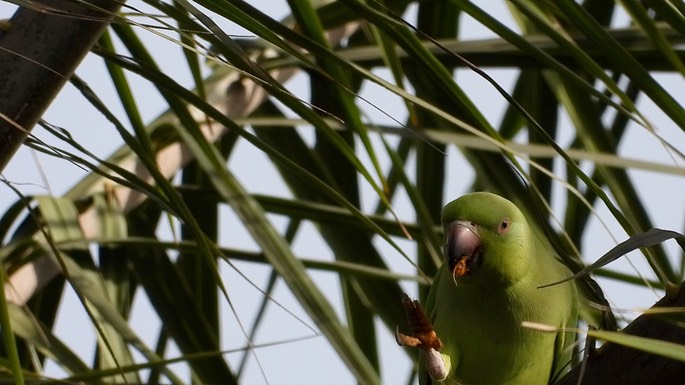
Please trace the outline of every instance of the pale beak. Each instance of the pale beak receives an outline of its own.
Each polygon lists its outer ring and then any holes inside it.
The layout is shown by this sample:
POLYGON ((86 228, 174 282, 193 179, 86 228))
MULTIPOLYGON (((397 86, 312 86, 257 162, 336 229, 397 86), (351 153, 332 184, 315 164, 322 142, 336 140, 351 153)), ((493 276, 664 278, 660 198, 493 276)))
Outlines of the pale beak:
POLYGON ((457 277, 465 275, 474 267, 482 261, 480 261, 482 246, 481 241, 478 235, 477 226, 473 223, 466 221, 456 221, 451 223, 446 235, 445 254, 450 271, 457 277))

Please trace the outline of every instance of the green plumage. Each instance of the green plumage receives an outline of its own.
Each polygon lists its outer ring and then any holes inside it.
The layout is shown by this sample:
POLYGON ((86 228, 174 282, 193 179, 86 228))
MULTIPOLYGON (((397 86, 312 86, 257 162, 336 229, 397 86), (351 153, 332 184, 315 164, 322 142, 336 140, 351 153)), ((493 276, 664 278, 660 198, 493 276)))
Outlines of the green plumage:
POLYGON ((440 351, 448 376, 442 381, 433 378, 426 372, 423 358, 420 376, 420 384, 507 385, 546 385, 568 366, 572 352, 569 346, 574 340, 573 334, 549 333, 524 328, 520 325, 524 321, 540 323, 560 328, 577 326, 576 287, 570 282, 546 288, 537 287, 569 277, 571 273, 558 259, 548 240, 531 226, 521 211, 512 202, 493 194, 480 192, 466 195, 446 205, 443 210, 442 220, 445 231, 445 251, 446 263, 439 269, 425 305, 426 312, 444 346, 440 351), (464 275, 452 274, 459 259, 469 254, 464 275))

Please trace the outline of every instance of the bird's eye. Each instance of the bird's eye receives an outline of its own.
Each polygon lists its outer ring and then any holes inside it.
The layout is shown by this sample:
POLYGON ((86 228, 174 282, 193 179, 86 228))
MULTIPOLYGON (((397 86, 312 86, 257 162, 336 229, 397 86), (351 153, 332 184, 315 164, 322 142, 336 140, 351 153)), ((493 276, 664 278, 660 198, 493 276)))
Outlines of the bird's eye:
POLYGON ((504 234, 508 232, 511 224, 510 225, 510 221, 508 218, 504 218, 500 223, 498 226, 498 230, 499 234, 504 234))

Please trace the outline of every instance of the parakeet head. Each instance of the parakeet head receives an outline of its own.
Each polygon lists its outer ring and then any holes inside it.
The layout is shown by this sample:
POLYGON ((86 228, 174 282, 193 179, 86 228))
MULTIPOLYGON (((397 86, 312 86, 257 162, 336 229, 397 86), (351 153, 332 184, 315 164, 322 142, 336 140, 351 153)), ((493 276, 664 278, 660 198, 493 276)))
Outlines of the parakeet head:
POLYGON ((442 212, 442 223, 445 234, 444 251, 446 262, 457 282, 493 285, 510 285, 525 277, 534 254, 532 236, 527 222, 523 214, 512 202, 495 194, 484 192, 477 192, 462 196, 446 205, 442 212))

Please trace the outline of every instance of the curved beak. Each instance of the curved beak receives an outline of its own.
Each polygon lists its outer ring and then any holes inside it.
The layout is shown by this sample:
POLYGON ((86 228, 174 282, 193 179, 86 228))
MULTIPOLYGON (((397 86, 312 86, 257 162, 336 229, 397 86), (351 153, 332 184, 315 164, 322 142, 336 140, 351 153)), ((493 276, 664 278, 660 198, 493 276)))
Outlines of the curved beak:
POLYGON ((446 235, 445 254, 450 271, 457 277, 467 274, 470 270, 481 262, 482 246, 478 233, 476 224, 466 221, 456 221, 451 223, 446 235))

